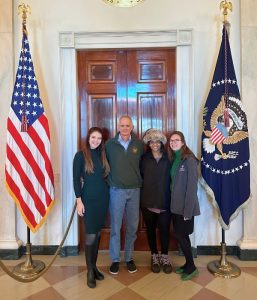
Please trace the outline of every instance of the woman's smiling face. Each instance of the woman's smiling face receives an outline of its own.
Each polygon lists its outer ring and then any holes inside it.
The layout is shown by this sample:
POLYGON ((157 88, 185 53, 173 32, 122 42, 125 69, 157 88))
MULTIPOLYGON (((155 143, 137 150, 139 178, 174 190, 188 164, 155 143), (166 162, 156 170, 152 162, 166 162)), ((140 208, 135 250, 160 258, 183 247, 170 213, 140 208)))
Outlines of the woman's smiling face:
POLYGON ((93 132, 92 132, 89 138, 89 144, 91 149, 95 149, 101 144, 102 140, 102 136, 99 132, 95 131, 93 132))
POLYGON ((181 140, 181 137, 177 134, 175 134, 171 136, 170 139, 169 144, 170 142, 170 148, 174 151, 180 150, 181 148, 184 144, 181 140))

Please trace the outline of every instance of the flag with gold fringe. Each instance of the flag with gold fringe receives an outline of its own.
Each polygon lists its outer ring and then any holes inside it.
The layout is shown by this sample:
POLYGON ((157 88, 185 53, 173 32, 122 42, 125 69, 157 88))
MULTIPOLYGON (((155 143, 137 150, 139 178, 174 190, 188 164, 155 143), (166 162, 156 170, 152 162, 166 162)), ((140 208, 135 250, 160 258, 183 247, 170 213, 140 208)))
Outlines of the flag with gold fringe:
POLYGON ((50 159, 50 135, 47 117, 46 117, 40 95, 32 61, 26 27, 26 22, 23 22, 23 30, 22 45, 12 98, 10 110, 7 122, 7 137, 6 156, 5 171, 7 188, 10 194, 15 201, 28 227, 35 233, 44 222, 50 210, 54 203, 54 179, 52 167, 50 159))
POLYGON ((227 29, 224 24, 223 31, 222 41, 211 86, 207 100, 204 108, 203 115, 202 149, 201 154, 201 169, 204 186, 211 197, 215 206, 218 210, 220 223, 223 229, 228 229, 231 221, 235 218, 248 201, 250 196, 250 174, 249 147, 247 119, 241 100, 232 58, 227 29))

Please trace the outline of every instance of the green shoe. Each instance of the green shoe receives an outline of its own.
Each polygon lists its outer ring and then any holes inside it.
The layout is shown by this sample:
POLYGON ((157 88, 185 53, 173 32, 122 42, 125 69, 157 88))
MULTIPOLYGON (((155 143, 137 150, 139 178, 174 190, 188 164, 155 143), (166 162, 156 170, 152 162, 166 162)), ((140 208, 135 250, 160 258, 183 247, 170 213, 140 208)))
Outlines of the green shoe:
POLYGON ((184 281, 190 280, 199 274, 199 273, 198 269, 195 269, 192 273, 188 274, 184 273, 181 275, 181 280, 184 281))
POLYGON ((177 267, 175 271, 176 274, 180 274, 184 273, 184 268, 182 267, 177 267))

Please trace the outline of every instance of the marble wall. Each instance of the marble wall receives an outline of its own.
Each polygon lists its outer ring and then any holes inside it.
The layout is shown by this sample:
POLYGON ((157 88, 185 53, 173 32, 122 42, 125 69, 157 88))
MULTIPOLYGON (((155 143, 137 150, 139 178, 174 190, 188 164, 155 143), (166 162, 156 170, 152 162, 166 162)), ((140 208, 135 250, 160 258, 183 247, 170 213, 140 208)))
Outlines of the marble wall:
POLYGON ((257 30, 257 19, 256 15, 257 3, 255 0, 245 0, 241 2, 241 55, 242 89, 242 99, 248 118, 249 137, 250 145, 251 175, 251 186, 252 200, 247 208, 244 212, 243 233, 243 238, 237 243, 241 249, 257 249, 257 204, 256 200, 257 194, 257 133, 256 127, 257 105, 257 30))
MULTIPOLYGON (((221 14, 216 0, 197 0, 193 1, 181 0, 185 4, 177 5, 177 0, 148 0, 134 8, 128 9, 119 9, 108 6, 100 0, 76 0, 76 7, 71 0, 65 1, 66 5, 60 0, 53 1, 49 0, 35 2, 30 0, 26 1, 32 8, 32 14, 28 19, 29 36, 32 55, 42 98, 49 121, 52 138, 52 150, 57 202, 46 223, 32 239, 33 245, 56 245, 61 241, 67 222, 69 211, 62 201, 62 183, 60 179, 63 148, 63 130, 59 125, 63 116, 62 98, 65 91, 61 85, 61 74, 67 71, 62 69, 61 60, 61 55, 71 55, 61 51, 59 36, 60 32, 70 31, 75 32, 133 31, 164 30, 190 28, 193 32, 192 68, 191 73, 193 82, 192 91, 194 102, 194 119, 195 135, 193 148, 199 155, 200 135, 200 120, 215 65, 221 37, 221 14), (187 9, 181 12, 182 5, 187 5, 187 9)), ((257 162, 256 146, 257 138, 254 128, 256 116, 256 107, 257 89, 255 84, 257 77, 256 55, 257 39, 257 20, 255 14, 257 4, 255 0, 245 0, 241 1, 234 1, 234 11, 230 14, 231 28, 230 42, 238 81, 242 82, 241 92, 248 118, 251 151, 252 171, 251 187, 253 199, 249 206, 232 224, 231 229, 225 234, 228 245, 236 245, 239 239, 239 246, 243 249, 257 249, 257 224, 256 220, 257 206, 254 201, 257 191, 257 162)), ((9 109, 14 79, 21 43, 21 20, 16 13, 19 0, 0 0, 0 115, 0 197, 0 249, 13 249, 19 247, 20 242, 16 235, 26 244, 26 227, 13 202, 6 191, 4 180, 5 143, 6 135, 6 121, 9 109)), ((221 231, 215 211, 208 200, 204 191, 200 189, 201 216, 196 219, 196 231, 193 241, 194 246, 201 245, 218 245, 221 239, 221 231)), ((77 219, 68 238, 68 245, 72 246, 77 244, 77 219)), ((70 101, 69 94, 65 94, 66 101, 70 101)), ((72 52, 72 59, 75 59, 75 52, 72 52)), ((77 82, 73 82, 75 89, 77 82)))

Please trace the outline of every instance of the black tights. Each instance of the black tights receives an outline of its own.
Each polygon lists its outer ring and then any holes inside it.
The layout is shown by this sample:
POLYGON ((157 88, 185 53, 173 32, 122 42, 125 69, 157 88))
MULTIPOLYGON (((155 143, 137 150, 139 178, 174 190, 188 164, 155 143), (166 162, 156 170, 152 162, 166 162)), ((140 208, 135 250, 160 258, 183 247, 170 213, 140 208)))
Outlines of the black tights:
POLYGON ((90 246, 94 244, 100 237, 100 232, 98 232, 94 234, 90 234, 86 233, 85 236, 85 242, 87 246, 90 246))
POLYGON ((188 235, 176 234, 176 237, 178 242, 185 257, 186 261, 185 265, 184 266, 185 273, 191 274, 189 273, 191 273, 196 269, 193 258, 192 252, 190 239, 188 235))
POLYGON ((152 254, 157 253, 158 253, 156 235, 156 231, 157 227, 159 228, 161 247, 161 253, 164 254, 168 254, 169 246, 170 227, 171 217, 171 213, 168 211, 163 212, 159 213, 155 213, 146 208, 142 208, 142 212, 145 224, 146 224, 147 230, 147 237, 149 246, 152 254))

